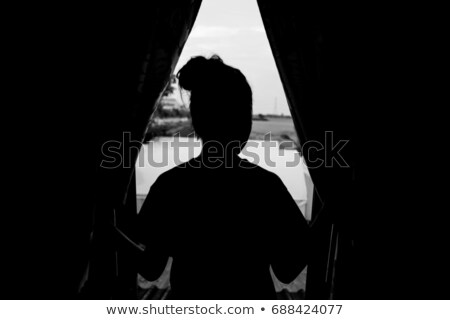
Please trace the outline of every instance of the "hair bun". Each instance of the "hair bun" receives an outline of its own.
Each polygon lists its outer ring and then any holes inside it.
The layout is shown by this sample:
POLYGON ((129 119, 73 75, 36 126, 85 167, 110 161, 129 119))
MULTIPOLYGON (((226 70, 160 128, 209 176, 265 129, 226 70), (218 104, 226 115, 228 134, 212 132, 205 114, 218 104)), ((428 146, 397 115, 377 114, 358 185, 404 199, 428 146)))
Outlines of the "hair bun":
POLYGON ((197 56, 190 59, 179 71, 177 75, 179 80, 179 84, 183 89, 191 91, 195 88, 203 85, 210 82, 210 75, 214 74, 216 65, 223 64, 222 60, 218 55, 214 55, 209 59, 202 56, 197 56))

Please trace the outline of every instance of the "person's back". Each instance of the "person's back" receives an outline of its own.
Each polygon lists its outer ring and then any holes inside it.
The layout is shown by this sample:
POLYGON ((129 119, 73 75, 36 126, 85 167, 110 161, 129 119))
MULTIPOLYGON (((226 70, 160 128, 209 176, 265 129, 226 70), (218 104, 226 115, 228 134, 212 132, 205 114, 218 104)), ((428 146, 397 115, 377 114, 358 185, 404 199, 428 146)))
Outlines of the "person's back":
POLYGON ((198 159, 193 159, 186 165, 179 166, 165 173, 157 180, 141 213, 143 232, 148 235, 147 243, 152 242, 173 257, 171 277, 172 294, 171 298, 190 299, 275 299, 275 292, 268 265, 279 262, 281 269, 291 278, 300 270, 306 250, 304 239, 308 229, 295 202, 277 176, 257 166, 252 166, 245 160, 241 160, 242 164, 234 167, 213 169, 205 167, 198 159))
MULTIPOLYGON (((230 151, 226 144, 203 136, 205 142, 200 156, 162 174, 151 188, 140 214, 141 239, 147 246, 149 268, 154 268, 147 278, 157 277, 169 256, 173 257, 170 279, 172 290, 171 299, 276 299, 275 291, 269 269, 271 265, 279 279, 284 282, 291 282, 304 267, 307 247, 308 226, 297 205, 281 181, 276 175, 238 157, 239 149, 230 151)), ((249 129, 245 127, 243 135, 235 134, 242 148, 249 134, 249 129)), ((194 128, 197 132, 195 119, 199 112, 193 112, 194 128)), ((210 133, 205 125, 197 131, 210 133)))

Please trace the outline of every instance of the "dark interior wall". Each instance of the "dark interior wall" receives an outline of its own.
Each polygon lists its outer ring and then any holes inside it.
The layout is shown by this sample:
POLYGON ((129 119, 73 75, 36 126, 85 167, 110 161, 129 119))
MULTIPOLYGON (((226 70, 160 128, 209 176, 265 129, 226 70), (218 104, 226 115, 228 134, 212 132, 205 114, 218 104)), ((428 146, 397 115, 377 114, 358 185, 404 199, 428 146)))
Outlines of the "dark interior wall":
POLYGON ((95 65, 89 57, 89 51, 96 52, 92 47, 82 45, 85 41, 93 43, 95 38, 89 29, 94 25, 82 14, 81 8, 33 7, 25 5, 9 14, 14 14, 11 22, 13 41, 5 45, 13 52, 8 61, 12 68, 8 81, 11 88, 9 101, 15 101, 7 110, 8 130, 15 133, 7 136, 5 147, 8 163, 4 172, 8 177, 5 181, 5 207, 9 213, 4 225, 7 239, 4 243, 2 297, 18 299, 72 298, 87 260, 89 236, 91 229, 95 198, 95 159, 97 122, 101 113, 96 107, 101 99, 95 93, 95 76, 90 69, 95 65))
POLYGON ((10 192, 15 199, 20 191, 20 200, 12 206, 16 215, 10 237, 17 240, 18 246, 14 246, 8 260, 11 264, 8 277, 8 285, 1 291, 5 297, 34 299, 47 298, 72 298, 77 290, 81 276, 86 266, 89 252, 88 248, 96 201, 97 161, 99 134, 118 124, 123 107, 113 102, 117 97, 108 92, 108 86, 120 86, 117 76, 125 72, 124 67, 114 63, 115 53, 111 35, 108 39, 107 21, 115 18, 106 10, 99 10, 77 7, 53 8, 54 16, 41 7, 34 13, 30 12, 23 18, 24 28, 19 36, 24 44, 18 60, 16 73, 21 73, 20 110, 13 110, 13 117, 20 138, 14 150, 25 148, 26 154, 13 159, 10 192))
MULTIPOLYGON (((354 214, 349 222, 357 239, 353 274, 346 275, 355 284, 351 296, 381 299, 420 299, 449 297, 447 288, 449 282, 446 254, 449 244, 445 229, 446 218, 442 213, 445 201, 438 183, 446 170, 442 160, 444 139, 442 133, 444 129, 441 107, 442 92, 438 90, 440 79, 433 66, 440 59, 432 52, 439 51, 428 23, 423 22, 430 17, 425 7, 382 5, 376 6, 352 4, 354 10, 338 11, 347 23, 346 37, 349 48, 336 46, 339 57, 347 55, 347 68, 342 69, 345 81, 338 84, 338 90, 349 93, 349 102, 354 107, 347 123, 354 132, 353 139, 357 142, 355 156, 354 214)), ((345 291, 345 280, 340 284, 345 291)))
POLYGON ((443 134, 445 125, 441 106, 444 94, 440 89, 438 46, 428 19, 440 19, 421 5, 417 6, 352 4, 348 8, 335 4, 329 14, 329 29, 341 33, 342 42, 336 37, 334 54, 342 60, 335 63, 344 81, 335 78, 336 90, 345 94, 342 104, 351 104, 352 108, 346 123, 353 132, 352 137, 356 142, 355 159, 356 167, 352 200, 354 212, 351 220, 347 220, 355 236, 355 258, 351 271, 340 284, 345 293, 348 281, 353 283, 352 291, 347 293, 350 297, 384 299, 420 299, 449 297, 447 288, 449 283, 446 254, 449 244, 445 224, 446 218, 442 210, 445 206, 442 184, 437 183, 444 177, 445 167, 443 160, 445 139, 443 134))

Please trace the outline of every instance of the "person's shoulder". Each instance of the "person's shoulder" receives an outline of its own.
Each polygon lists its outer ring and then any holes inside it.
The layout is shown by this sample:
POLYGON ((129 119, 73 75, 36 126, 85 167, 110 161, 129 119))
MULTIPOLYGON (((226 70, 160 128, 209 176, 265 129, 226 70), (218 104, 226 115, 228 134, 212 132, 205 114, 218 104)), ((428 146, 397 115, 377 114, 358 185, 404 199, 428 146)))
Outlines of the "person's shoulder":
POLYGON ((243 169, 250 174, 259 177, 276 182, 280 182, 281 180, 278 175, 277 175, 273 172, 266 169, 256 164, 250 162, 246 159, 242 159, 240 163, 239 168, 243 169))
POLYGON ((196 164, 194 159, 191 159, 190 161, 182 163, 164 172, 158 177, 157 181, 162 182, 173 181, 171 180, 178 179, 184 175, 189 174, 192 168, 196 168, 196 164))

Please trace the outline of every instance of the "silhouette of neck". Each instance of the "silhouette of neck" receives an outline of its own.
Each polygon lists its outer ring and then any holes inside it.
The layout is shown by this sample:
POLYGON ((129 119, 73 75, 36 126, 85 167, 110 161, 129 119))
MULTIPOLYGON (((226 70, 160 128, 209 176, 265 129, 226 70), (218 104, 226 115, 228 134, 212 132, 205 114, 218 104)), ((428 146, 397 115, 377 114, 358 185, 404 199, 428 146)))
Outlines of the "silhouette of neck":
POLYGON ((238 164, 241 159, 238 155, 241 151, 241 147, 239 141, 229 142, 221 142, 212 140, 208 140, 203 143, 202 151, 199 157, 204 165, 210 168, 229 168, 233 167, 238 164))

